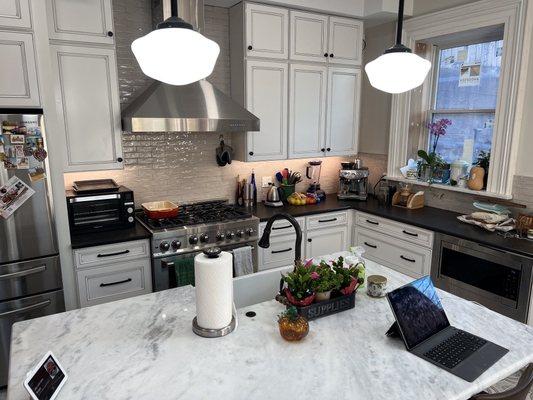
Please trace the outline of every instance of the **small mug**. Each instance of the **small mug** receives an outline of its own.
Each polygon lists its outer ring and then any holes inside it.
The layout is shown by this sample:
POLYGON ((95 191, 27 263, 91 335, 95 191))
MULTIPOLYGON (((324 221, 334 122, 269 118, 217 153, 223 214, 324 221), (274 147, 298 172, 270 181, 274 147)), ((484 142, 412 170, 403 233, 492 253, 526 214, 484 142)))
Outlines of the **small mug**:
POLYGON ((372 275, 367 278, 367 294, 371 297, 375 297, 377 298, 386 296, 387 284, 387 278, 383 276, 377 275, 372 275))

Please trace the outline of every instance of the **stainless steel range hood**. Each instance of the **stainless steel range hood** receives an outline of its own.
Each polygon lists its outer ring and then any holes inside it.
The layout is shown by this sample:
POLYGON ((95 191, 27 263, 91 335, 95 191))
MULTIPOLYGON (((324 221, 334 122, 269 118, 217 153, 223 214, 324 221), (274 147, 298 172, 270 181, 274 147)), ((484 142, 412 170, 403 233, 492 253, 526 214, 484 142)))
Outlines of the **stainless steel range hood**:
MULTIPOLYGON (((236 132, 259 131, 260 125, 259 119, 210 83, 204 80, 183 86, 175 86, 156 81, 145 91, 123 110, 122 115, 123 130, 129 132, 236 132)), ((201 30, 203 26, 203 0, 178 0, 178 15, 196 28, 201 30)), ((154 15, 160 15, 163 20, 170 11, 170 0, 154 1, 154 15)))

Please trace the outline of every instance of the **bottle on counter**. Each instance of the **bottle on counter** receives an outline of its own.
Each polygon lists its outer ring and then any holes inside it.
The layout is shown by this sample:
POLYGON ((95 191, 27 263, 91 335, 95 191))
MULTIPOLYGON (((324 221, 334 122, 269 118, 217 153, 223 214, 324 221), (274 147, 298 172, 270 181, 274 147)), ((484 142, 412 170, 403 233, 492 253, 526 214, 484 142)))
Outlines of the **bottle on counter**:
POLYGON ((252 204, 255 205, 257 204, 257 188, 256 183, 255 174, 254 170, 252 170, 251 177, 251 181, 250 183, 252 187, 251 190, 252 191, 251 196, 252 200, 252 204))

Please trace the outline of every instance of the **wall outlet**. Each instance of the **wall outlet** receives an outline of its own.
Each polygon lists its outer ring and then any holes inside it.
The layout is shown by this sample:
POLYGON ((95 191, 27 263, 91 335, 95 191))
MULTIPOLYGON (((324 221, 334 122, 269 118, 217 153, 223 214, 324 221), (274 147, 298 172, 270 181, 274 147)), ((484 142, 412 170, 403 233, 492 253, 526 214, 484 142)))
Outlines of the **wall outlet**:
POLYGON ((273 184, 273 180, 272 176, 263 176, 262 179, 262 188, 267 188, 271 185, 273 184))

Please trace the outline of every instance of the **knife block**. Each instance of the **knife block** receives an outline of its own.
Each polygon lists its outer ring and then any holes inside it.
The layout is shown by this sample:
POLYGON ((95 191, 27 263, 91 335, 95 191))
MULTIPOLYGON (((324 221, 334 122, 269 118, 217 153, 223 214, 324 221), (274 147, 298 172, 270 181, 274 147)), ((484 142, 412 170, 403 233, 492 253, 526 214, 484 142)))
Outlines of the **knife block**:
POLYGON ((420 191, 409 196, 406 207, 400 204, 400 193, 398 190, 393 196, 392 201, 392 205, 398 207, 409 209, 419 209, 424 207, 425 197, 424 192, 420 191))

